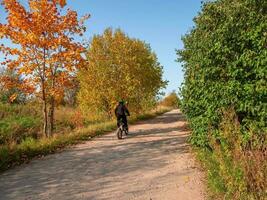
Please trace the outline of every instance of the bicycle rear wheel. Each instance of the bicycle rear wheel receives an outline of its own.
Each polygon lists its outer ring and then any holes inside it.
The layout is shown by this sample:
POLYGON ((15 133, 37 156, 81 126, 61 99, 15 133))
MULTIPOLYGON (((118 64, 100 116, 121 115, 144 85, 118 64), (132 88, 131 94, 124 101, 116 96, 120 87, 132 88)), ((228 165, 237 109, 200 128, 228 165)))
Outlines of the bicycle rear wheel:
POLYGON ((118 128, 117 131, 117 137, 118 139, 122 139, 122 132, 121 128, 118 128))

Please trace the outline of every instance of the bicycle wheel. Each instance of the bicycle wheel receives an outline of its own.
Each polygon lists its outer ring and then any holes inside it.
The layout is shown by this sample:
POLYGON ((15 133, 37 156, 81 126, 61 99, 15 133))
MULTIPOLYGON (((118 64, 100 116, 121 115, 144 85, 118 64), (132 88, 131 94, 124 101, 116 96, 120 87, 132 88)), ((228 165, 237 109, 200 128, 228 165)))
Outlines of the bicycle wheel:
POLYGON ((118 128, 117 131, 117 137, 118 139, 122 139, 122 132, 121 128, 118 128))

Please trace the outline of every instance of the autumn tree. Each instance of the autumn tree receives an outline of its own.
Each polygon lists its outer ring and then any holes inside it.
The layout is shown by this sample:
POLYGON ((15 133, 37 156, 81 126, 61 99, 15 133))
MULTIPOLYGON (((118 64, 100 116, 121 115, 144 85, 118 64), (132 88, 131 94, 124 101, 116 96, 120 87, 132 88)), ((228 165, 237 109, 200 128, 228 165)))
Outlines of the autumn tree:
MULTIPOLYGON (((5 54, 5 60, 2 64, 8 68, 17 72, 23 79, 22 83, 15 86, 30 94, 34 93, 36 96, 41 98, 43 106, 43 118, 44 122, 43 131, 46 136, 50 136, 54 128, 54 109, 57 103, 63 96, 65 88, 71 86, 76 72, 83 64, 84 60, 82 56, 84 49, 81 43, 75 41, 74 38, 77 35, 82 35, 85 30, 83 23, 87 16, 78 21, 77 12, 68 9, 63 16, 61 9, 67 3, 63 0, 29 0, 29 9, 23 7, 18 0, 3 0, 2 3, 7 13, 7 22, 0 25, 0 38, 10 40, 14 45, 10 46, 2 44, 0 50, 5 54)), ((4 79, 6 88, 16 84, 4 79)))
POLYGON ((119 99, 126 99, 132 112, 138 112, 150 108, 155 102, 155 98, 159 92, 160 89, 165 86, 166 82, 162 80, 162 67, 159 63, 156 56, 152 51, 149 45, 142 41, 128 37, 127 35, 120 30, 112 31, 112 29, 106 29, 102 35, 95 35, 92 39, 87 54, 88 64, 80 71, 79 76, 81 90, 78 95, 78 100, 83 111, 90 116, 112 117, 114 107, 119 99))

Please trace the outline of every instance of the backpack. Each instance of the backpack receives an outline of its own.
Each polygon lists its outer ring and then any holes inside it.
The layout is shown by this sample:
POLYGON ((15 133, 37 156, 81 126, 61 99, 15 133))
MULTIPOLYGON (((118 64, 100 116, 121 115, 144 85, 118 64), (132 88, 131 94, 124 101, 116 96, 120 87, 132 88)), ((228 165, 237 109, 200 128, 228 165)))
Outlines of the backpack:
POLYGON ((125 115, 125 110, 123 105, 118 105, 116 110, 116 114, 119 115, 125 115))

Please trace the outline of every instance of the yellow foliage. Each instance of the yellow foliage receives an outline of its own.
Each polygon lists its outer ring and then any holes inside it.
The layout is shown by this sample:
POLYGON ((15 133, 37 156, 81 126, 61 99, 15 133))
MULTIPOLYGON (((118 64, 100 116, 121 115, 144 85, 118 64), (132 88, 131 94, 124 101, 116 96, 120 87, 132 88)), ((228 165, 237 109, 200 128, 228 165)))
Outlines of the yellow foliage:
POLYGON ((142 41, 128 37, 127 35, 120 30, 113 31, 107 28, 103 34, 94 36, 90 44, 87 55, 88 64, 80 71, 79 76, 81 89, 78 96, 78 100, 85 113, 91 117, 93 113, 101 117, 107 116, 111 117, 118 100, 123 99, 128 102, 129 109, 133 112, 140 112, 151 107, 155 102, 155 98, 161 88, 165 86, 166 82, 162 80, 162 68, 159 63, 156 56, 152 51, 148 44, 142 41))
POLYGON ((174 92, 171 93, 163 99, 160 103, 160 105, 168 107, 171 107, 178 108, 180 100, 179 99, 176 93, 174 92))

